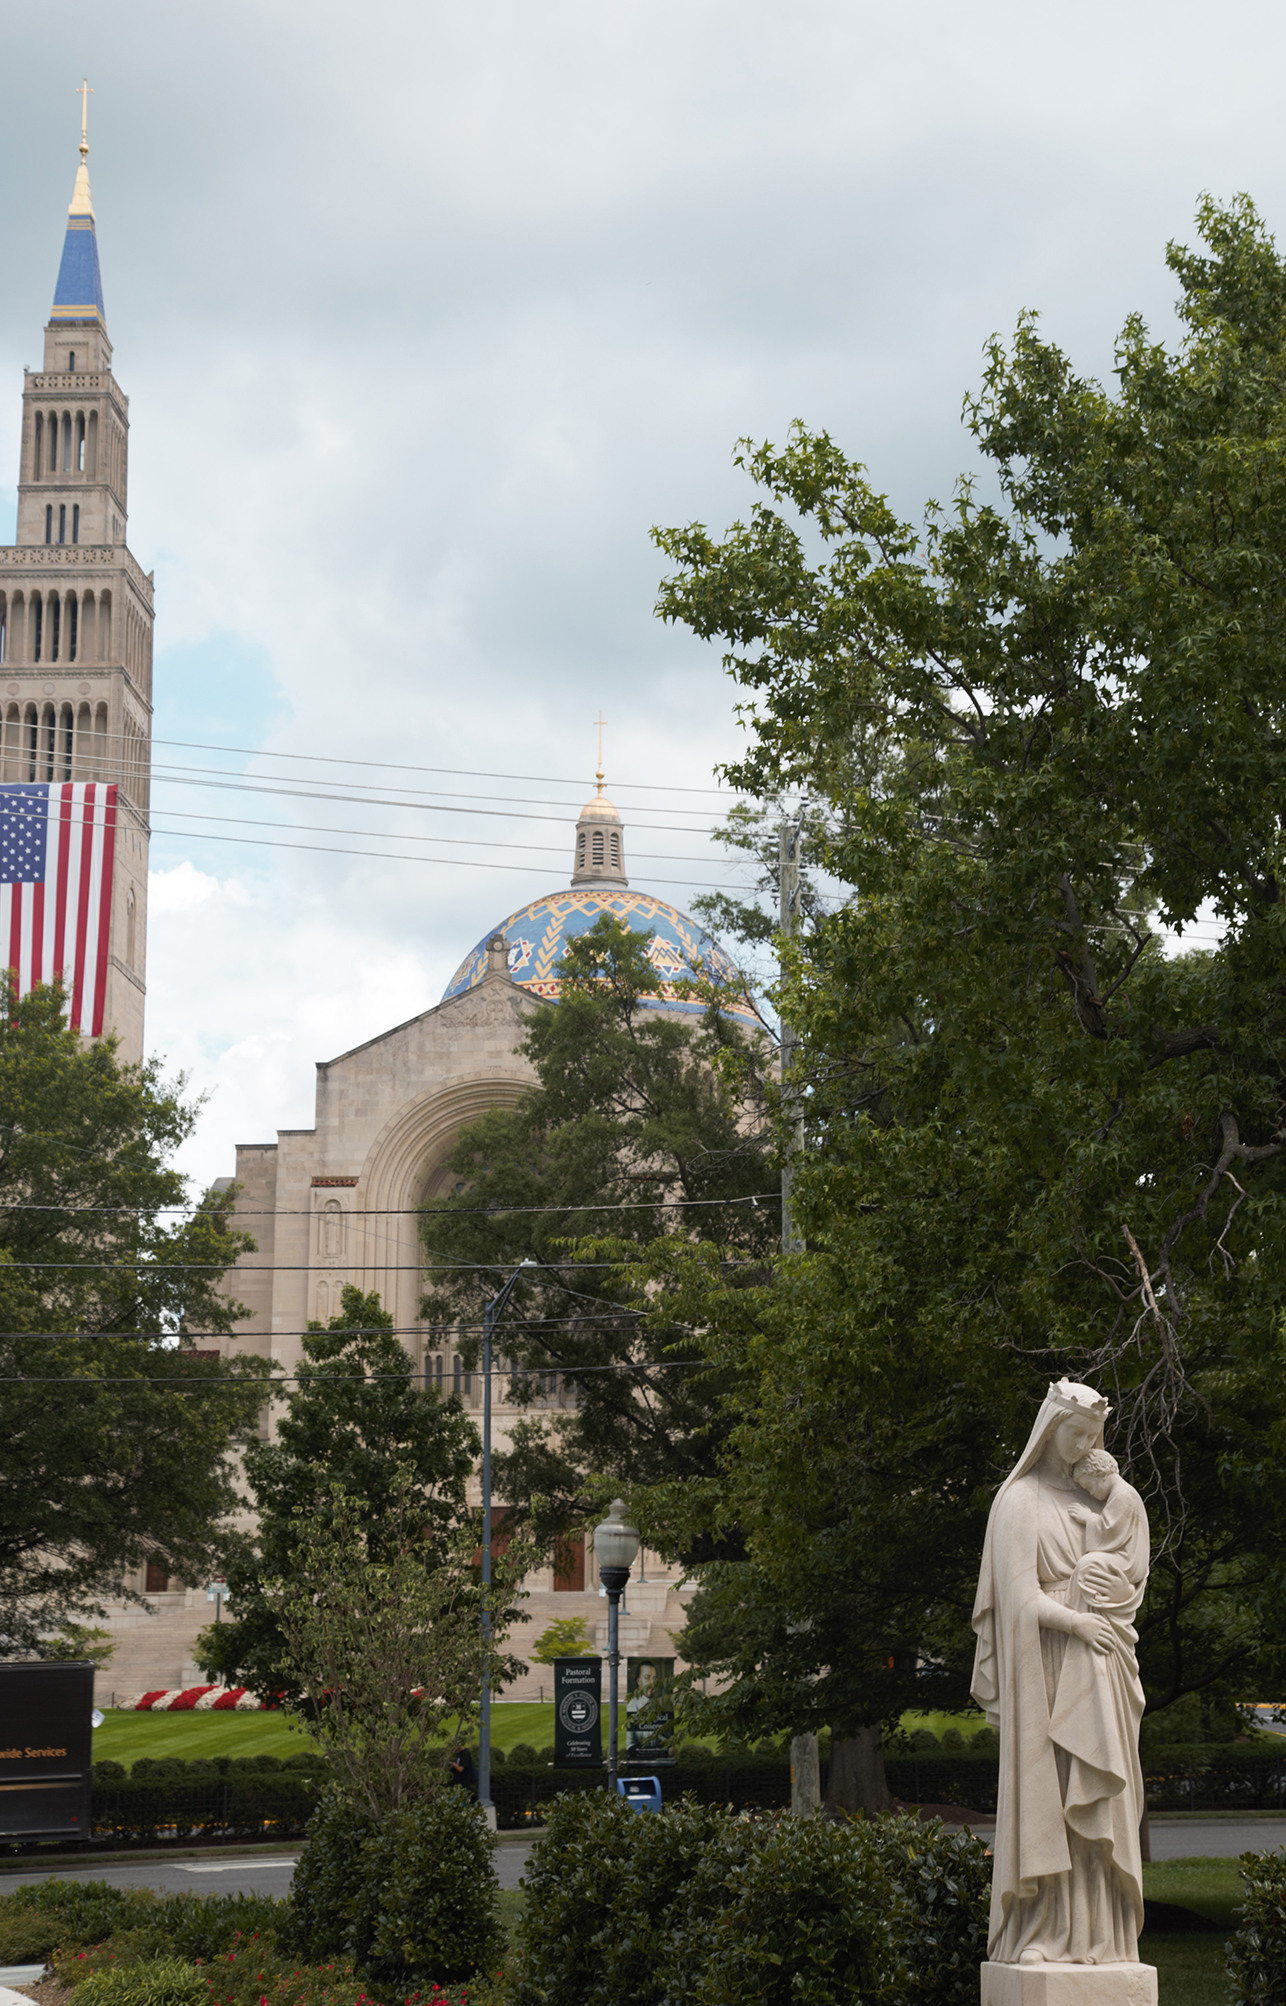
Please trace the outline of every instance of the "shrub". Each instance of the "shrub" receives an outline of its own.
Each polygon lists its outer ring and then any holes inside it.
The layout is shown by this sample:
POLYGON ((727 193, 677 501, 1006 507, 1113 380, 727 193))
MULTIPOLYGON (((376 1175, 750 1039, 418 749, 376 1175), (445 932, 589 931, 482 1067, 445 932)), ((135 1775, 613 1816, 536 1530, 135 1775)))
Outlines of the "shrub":
POLYGON ((533 1767, 538 1765, 540 1758, 536 1749, 532 1744, 520 1743, 515 1745, 509 1753, 508 1761, 510 1766, 522 1766, 533 1767))
POLYGON ((498 1885, 492 1863, 493 1842, 478 1804, 458 1789, 387 1817, 364 1849, 363 1908, 352 1944, 361 1975, 385 1986, 416 1980, 461 1979, 493 1965, 503 1950, 504 1936, 499 1920, 498 1885))
POLYGON ((939 1746, 942 1754, 960 1755, 966 1752, 966 1740, 958 1727, 948 1727, 940 1738, 939 1746))
POLYGON ((109 1759, 105 1759, 91 1764, 91 1774, 94 1781, 104 1783, 123 1781, 128 1777, 128 1771, 123 1764, 109 1759))
POLYGON ((551 1808, 546 1835, 529 1863, 525 1879, 526 1899, 518 1930, 519 1973, 514 1990, 514 2006, 622 2006, 648 2006, 661 1998, 656 1967, 674 1903, 704 1850, 714 1845, 726 1821, 723 1813, 686 1804, 659 1817, 639 1814, 599 1790, 558 1796, 551 1808))
MULTIPOLYGON (((491 1763, 493 1768, 506 1765, 506 1759, 505 1750, 493 1744, 491 1751, 491 1763)), ((475 1763, 478 1758, 475 1753, 475 1763)))
POLYGON ((344 1954, 351 1940, 360 1906, 364 1843, 374 1834, 374 1823, 357 1815, 332 1794, 324 1799, 308 1823, 305 1845, 295 1865, 291 1893, 292 1919, 288 1939, 290 1948, 306 1959, 317 1961, 344 1954))
POLYGON ((816 1819, 785 1818, 756 1824, 728 1819, 719 1841, 702 1853, 662 1947, 659 2000, 666 2006, 790 2006, 804 1998, 813 2006, 843 2006, 885 1994, 893 1961, 894 1896, 877 1851, 866 1843, 861 1828, 844 1828, 816 1819))
POLYGON ((129 1967, 114 1966, 98 1970, 77 1989, 77 2006, 210 2006, 207 1980, 200 1970, 175 1958, 161 1958, 129 1967))
POLYGON ((78 1946, 100 1942, 116 1929, 145 1925, 157 1898, 150 1890, 125 1890, 106 1883, 51 1880, 18 1889, 0 1901, 0 1955, 8 1961, 33 1961, 64 1945, 78 1946))
POLYGON ((985 1843, 964 1830, 952 1830, 937 1820, 926 1823, 904 1817, 882 1818, 855 1829, 863 1844, 878 1857, 897 1897, 893 1919, 896 1996, 910 2006, 977 2006, 980 1967, 987 1954, 992 1865, 985 1843))
POLYGON ((915 1753, 936 1754, 940 1752, 941 1745, 935 1733, 925 1727, 914 1731, 909 1738, 910 1749, 915 1753))
POLYGON ((990 1757, 999 1757, 1000 1739, 997 1730, 990 1726, 985 1726, 972 1736, 970 1752, 975 1755, 986 1755, 990 1757))
POLYGON ((599 1790, 555 1800, 546 1837, 528 1869, 511 2006, 788 2006, 879 2000, 891 2006, 974 2006, 987 1935, 990 1880, 987 1848, 969 1834, 906 1818, 840 1825, 784 1818, 746 1820, 689 1799, 657 1816, 640 1816, 599 1790))
POLYGON ((1238 1928, 1229 1945, 1227 1961, 1235 1998, 1251 2006, 1279 2006, 1286 1994, 1286 1857, 1279 1853, 1245 1853, 1239 1861, 1246 1892, 1238 1928))
POLYGON ((390 1815, 378 1829, 332 1797, 315 1813, 292 1883, 293 1922, 278 1940, 313 1962, 350 1955, 364 1978, 391 1986, 418 1976, 429 1981, 466 1977, 496 1960, 504 1942, 498 1919, 498 1888, 491 1861, 492 1842, 477 1803, 463 1791, 450 1790, 426 1804, 390 1815))

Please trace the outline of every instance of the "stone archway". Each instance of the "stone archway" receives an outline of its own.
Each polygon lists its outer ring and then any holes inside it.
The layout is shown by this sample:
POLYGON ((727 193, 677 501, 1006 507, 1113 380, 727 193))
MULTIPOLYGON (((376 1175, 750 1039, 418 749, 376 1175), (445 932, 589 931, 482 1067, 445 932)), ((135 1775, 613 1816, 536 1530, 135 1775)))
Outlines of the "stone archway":
POLYGON ((385 1125, 369 1151, 355 1194, 356 1211, 365 1214, 359 1285, 366 1293, 377 1290, 403 1334, 414 1330, 420 1293, 417 1265, 419 1247, 414 1211, 432 1191, 435 1179, 461 1130, 493 1107, 515 1107, 530 1082, 512 1074, 490 1073, 471 1076, 409 1102, 385 1125))

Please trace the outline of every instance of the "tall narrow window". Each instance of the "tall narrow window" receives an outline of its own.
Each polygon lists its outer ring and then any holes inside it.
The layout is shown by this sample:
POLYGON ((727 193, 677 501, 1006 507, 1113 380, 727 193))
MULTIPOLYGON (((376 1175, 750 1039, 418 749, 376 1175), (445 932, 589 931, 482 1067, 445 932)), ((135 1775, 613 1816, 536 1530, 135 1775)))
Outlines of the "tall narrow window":
POLYGON ((73 504, 73 528, 72 541, 74 545, 79 545, 80 513, 80 504, 73 504))
POLYGON ((592 864, 596 867, 602 867, 604 860, 604 833, 600 830, 594 832, 592 842, 592 864))
POLYGON ((337 1258, 342 1252, 342 1211, 338 1201, 332 1200, 326 1203, 321 1216, 320 1227, 321 1253, 323 1257, 337 1258))
POLYGON ((78 633, 78 602, 74 593, 68 596, 67 607, 67 659, 74 662, 77 657, 78 633))
POLYGON ((585 835, 582 831, 578 836, 576 865, 578 869, 583 867, 585 859, 586 839, 585 835))
POLYGON ((97 476, 97 455, 98 421, 97 413, 91 411, 88 422, 86 466, 86 472, 89 479, 94 480, 97 476))
POLYGON ((60 745, 59 752, 59 778, 64 781, 72 780, 73 765, 74 721, 71 706, 66 704, 62 709, 59 722, 60 745))
POLYGON ((611 863, 615 868, 620 866, 620 836, 613 831, 610 838, 611 863))
POLYGON ((32 463, 33 476, 38 479, 43 469, 44 422, 42 413, 37 413, 35 419, 33 454, 32 463))
POLYGON ((69 373, 74 372, 76 365, 76 352, 74 349, 69 351, 68 368, 69 373))
POLYGON ((50 412, 48 420, 48 471, 55 474, 58 470, 58 420, 56 412, 50 412))
POLYGON ((7 659, 7 606, 0 601, 0 665, 7 659))
POLYGON ((66 504, 59 504, 58 544, 64 545, 66 541, 67 513, 66 504))
POLYGON ((453 1358, 452 1392, 457 1399, 461 1398, 462 1384, 462 1369, 461 1360, 458 1354, 453 1358))
POLYGON ((59 661, 61 632, 61 604, 58 596, 54 593, 49 601, 50 617, 50 662, 59 661))
POLYGON ((29 782, 37 781, 39 727, 36 706, 32 704, 27 707, 26 718, 26 728, 27 778, 29 782))
POLYGON ((48 546, 52 542, 53 508, 52 504, 46 506, 45 542, 48 546))
POLYGON ((62 468, 63 472, 70 472, 72 464, 72 428, 70 414, 64 413, 62 419, 62 439, 63 447, 62 468))
MULTIPOLYGON (((43 602, 40 595, 35 595, 32 602, 33 612, 33 662, 38 663, 42 660, 43 644, 43 602)), ((32 779, 36 778, 33 772, 32 779)))
POLYGON ((41 773, 39 777, 46 782, 51 782, 55 779, 57 722, 53 704, 45 704, 41 724, 41 773))
POLYGON ((77 416, 76 427, 76 470, 82 474, 85 470, 86 430, 85 416, 81 414, 77 416))

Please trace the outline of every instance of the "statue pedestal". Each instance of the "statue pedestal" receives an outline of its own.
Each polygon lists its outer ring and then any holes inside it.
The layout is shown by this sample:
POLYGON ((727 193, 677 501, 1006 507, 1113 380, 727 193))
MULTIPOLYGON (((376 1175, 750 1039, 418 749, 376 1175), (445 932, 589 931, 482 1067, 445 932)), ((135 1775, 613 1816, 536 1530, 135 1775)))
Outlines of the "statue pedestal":
POLYGON ((1141 1963, 1088 1964, 1072 1963, 1048 1963, 1033 1965, 1015 1965, 984 1962, 981 1967, 981 2006, 1158 2006, 1157 1968, 1141 1963))

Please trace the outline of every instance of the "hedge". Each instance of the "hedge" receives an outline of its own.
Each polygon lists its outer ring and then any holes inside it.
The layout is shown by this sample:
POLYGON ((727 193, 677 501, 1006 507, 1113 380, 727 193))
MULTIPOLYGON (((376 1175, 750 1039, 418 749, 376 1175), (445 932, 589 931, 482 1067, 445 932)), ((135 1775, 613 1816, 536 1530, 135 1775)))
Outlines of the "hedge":
MULTIPOLYGON (((324 1763, 315 1756, 292 1757, 286 1764, 269 1756, 188 1763, 175 1759, 140 1760, 129 1775, 117 1764, 96 1764, 92 1797, 92 1830, 95 1840, 121 1846, 176 1840, 289 1839, 301 1837, 327 1783, 324 1763)), ((1286 1748, 1202 1744, 1148 1753, 1144 1767, 1150 1809, 1259 1810, 1286 1808, 1286 1748)), ((658 1770, 667 1803, 687 1794, 701 1804, 778 1810, 790 1804, 790 1774, 786 1762, 761 1761, 739 1752, 687 1760, 658 1770)), ((952 1806, 987 1814, 995 1810, 998 1768, 994 1754, 925 1754, 891 1755, 885 1763, 890 1791, 902 1803, 952 1806)), ((555 1770, 546 1759, 515 1762, 512 1758, 492 1771, 492 1794, 502 1830, 543 1823, 545 1808, 559 1795, 603 1788, 604 1772, 555 1770)))
POLYGON ((989 1857, 981 1840, 906 1818, 836 1826, 821 1820, 749 1819, 688 1801, 658 1819, 637 1816, 618 1799, 566 1794, 551 1813, 548 1833, 530 1863, 509 1996, 513 2006, 798 2006, 856 2006, 976 2006, 980 1962, 985 1957, 990 1889, 989 1857))

